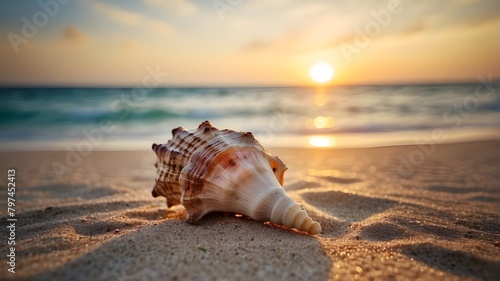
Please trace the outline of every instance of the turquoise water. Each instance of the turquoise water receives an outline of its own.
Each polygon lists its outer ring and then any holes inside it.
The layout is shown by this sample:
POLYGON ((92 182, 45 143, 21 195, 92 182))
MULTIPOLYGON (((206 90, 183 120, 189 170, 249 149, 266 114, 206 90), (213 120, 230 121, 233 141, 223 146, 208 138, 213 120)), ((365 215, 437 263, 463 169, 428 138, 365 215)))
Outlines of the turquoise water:
POLYGON ((197 127, 201 121, 210 120, 216 127, 253 132, 266 146, 307 147, 320 145, 341 147, 386 145, 415 142, 432 137, 432 131, 443 130, 447 141, 496 138, 500 136, 500 86, 496 84, 483 85, 479 82, 473 84, 383 86, 348 86, 324 88, 167 88, 145 89, 119 88, 0 88, 0 150, 63 150, 94 137, 93 149, 104 150, 135 150, 150 149, 151 142, 166 142, 171 136, 171 129, 180 126, 191 129, 197 127), (311 142, 311 136, 327 137, 330 141, 311 142))

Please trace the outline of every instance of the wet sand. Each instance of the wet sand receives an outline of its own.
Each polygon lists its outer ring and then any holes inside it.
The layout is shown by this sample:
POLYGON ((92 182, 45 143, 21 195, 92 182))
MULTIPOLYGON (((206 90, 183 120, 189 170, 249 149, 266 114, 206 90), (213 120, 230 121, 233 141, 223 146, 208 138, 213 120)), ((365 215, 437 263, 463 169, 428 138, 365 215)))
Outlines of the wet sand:
MULTIPOLYGON (((150 196, 155 176, 154 152, 92 152, 58 179, 53 170, 54 162, 66 164, 67 152, 1 152, 2 186, 7 186, 7 169, 16 168, 16 274, 7 272, 8 237, 10 233, 5 226, 1 230, 0 279, 11 280, 305 280, 498 280, 500 271, 500 140, 468 143, 439 145, 428 155, 416 152, 422 148, 411 146, 359 149, 269 149, 272 154, 280 156, 290 169, 285 174, 285 189, 323 228, 323 233, 313 236, 231 214, 216 213, 207 215, 196 225, 186 223, 183 207, 166 208, 164 199, 150 196)), ((2 222, 7 222, 6 203, 0 212, 2 222)), ((7 202, 5 189, 0 196, 1 202, 7 202)))

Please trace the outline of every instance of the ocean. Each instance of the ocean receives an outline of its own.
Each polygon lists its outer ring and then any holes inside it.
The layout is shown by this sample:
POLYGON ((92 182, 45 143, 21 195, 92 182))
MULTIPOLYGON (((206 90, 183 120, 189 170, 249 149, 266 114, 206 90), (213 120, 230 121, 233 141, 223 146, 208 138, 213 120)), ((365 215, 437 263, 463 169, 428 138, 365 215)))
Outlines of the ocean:
POLYGON ((153 142, 163 143, 170 139, 172 129, 181 126, 188 129, 196 128, 203 120, 210 120, 215 127, 253 132, 257 139, 266 146, 277 147, 367 147, 403 144, 453 142, 500 138, 500 84, 479 82, 468 84, 367 86, 293 87, 193 88, 0 88, 0 150, 72 150, 84 147, 94 150, 149 150, 153 142))

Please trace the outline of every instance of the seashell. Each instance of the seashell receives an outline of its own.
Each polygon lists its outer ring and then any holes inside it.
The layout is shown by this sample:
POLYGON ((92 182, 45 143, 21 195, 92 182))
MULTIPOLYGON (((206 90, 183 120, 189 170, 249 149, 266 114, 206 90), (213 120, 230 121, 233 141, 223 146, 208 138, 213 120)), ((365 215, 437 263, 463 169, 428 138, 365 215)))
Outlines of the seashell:
POLYGON ((162 196, 166 197, 168 207, 181 203, 186 208, 188 216, 188 222, 195 222, 209 212, 228 212, 246 215, 257 221, 266 221, 307 232, 311 234, 317 234, 322 230, 319 223, 312 220, 304 210, 288 196, 282 187, 284 172, 288 169, 280 158, 271 156, 267 150, 258 142, 250 132, 238 132, 231 130, 220 130, 214 127, 209 121, 205 121, 196 129, 188 131, 180 127, 172 130, 173 139, 164 144, 153 144, 152 148, 158 158, 156 163, 157 171, 156 183, 152 191, 153 197, 162 196))

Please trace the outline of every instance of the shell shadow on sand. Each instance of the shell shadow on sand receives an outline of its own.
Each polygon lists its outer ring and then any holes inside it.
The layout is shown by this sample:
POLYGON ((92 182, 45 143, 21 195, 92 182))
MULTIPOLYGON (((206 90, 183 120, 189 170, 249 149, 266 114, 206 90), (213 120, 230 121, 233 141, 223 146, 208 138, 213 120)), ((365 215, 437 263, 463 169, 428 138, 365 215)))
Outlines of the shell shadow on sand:
POLYGON ((308 191, 300 194, 301 198, 324 215, 313 216, 321 223, 323 229, 322 236, 336 238, 342 237, 350 232, 350 228, 352 224, 361 222, 372 216, 383 212, 397 205, 399 203, 393 200, 370 197, 337 191, 308 191))
POLYGON ((321 210, 343 221, 350 222, 357 222, 362 221, 375 214, 380 213, 398 204, 398 202, 392 200, 370 197, 338 191, 327 191, 323 192, 307 192, 300 195, 304 200, 312 205, 317 206, 321 210))
POLYGON ((332 266, 331 261, 324 252, 317 239, 291 231, 263 225, 255 221, 216 214, 212 214, 201 220, 198 225, 190 225, 181 220, 167 220, 155 226, 146 226, 128 234, 111 239, 80 257, 53 270, 36 277, 36 280, 187 280, 293 280, 327 280, 329 270, 332 266), (269 256, 273 259, 253 258, 259 256, 269 256))
MULTIPOLYGON (((147 202, 140 201, 134 202, 123 202, 118 201, 114 202, 82 204, 75 206, 53 207, 48 207, 44 210, 29 211, 19 214, 18 217, 19 222, 18 235, 23 239, 27 239, 35 237, 39 232, 46 232, 59 227, 68 225, 69 226, 73 225, 77 228, 78 223, 82 221, 82 216, 92 213, 94 214, 115 212, 124 209, 133 208, 147 204, 147 202)), ((114 228, 113 222, 112 225, 100 227, 115 229, 114 228)), ((2 229, 2 234, 6 233, 7 230, 2 229)), ((88 235, 95 235, 92 233, 88 235)))
POLYGON ((451 250, 435 244, 427 243, 417 244, 405 245, 401 247, 402 252, 408 256, 431 267, 441 270, 447 271, 453 274, 464 277, 481 279, 482 280, 498 280, 498 276, 500 276, 500 262, 494 261, 479 257, 473 254, 457 250, 451 250))
POLYGON ((52 185, 39 186, 30 188, 32 192, 28 193, 20 192, 19 197, 20 200, 27 201, 33 200, 38 198, 42 195, 45 200, 56 199, 72 199, 79 198, 83 200, 90 200, 113 195, 119 193, 119 192, 109 187, 105 186, 97 187, 93 187, 85 185, 76 185, 54 184, 52 185))

